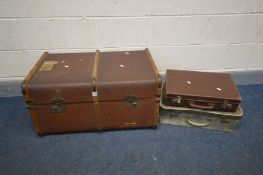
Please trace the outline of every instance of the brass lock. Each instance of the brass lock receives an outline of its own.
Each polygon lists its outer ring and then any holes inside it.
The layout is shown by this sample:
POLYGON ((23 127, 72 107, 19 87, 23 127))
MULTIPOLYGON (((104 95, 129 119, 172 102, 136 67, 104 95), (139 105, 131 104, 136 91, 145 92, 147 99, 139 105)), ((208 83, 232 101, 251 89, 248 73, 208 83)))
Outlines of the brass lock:
POLYGON ((138 99, 134 96, 128 96, 126 99, 126 101, 128 108, 138 108, 138 99))
POLYGON ((54 101, 53 104, 50 105, 50 111, 53 112, 57 112, 55 113, 60 112, 64 112, 65 111, 65 107, 62 101, 54 101))

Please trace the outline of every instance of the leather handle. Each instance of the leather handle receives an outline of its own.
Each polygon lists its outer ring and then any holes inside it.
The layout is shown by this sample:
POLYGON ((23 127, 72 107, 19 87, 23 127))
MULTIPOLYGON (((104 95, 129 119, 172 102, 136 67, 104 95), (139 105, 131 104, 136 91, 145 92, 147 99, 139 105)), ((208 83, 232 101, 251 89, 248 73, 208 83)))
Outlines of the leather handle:
POLYGON ((214 104, 212 103, 208 103, 205 105, 201 105, 194 103, 196 102, 190 101, 188 102, 190 107, 194 108, 203 109, 213 109, 214 108, 214 104))
POLYGON ((211 122, 205 121, 201 121, 189 119, 187 119, 187 122, 191 125, 197 127, 205 127, 211 124, 209 123, 211 122))

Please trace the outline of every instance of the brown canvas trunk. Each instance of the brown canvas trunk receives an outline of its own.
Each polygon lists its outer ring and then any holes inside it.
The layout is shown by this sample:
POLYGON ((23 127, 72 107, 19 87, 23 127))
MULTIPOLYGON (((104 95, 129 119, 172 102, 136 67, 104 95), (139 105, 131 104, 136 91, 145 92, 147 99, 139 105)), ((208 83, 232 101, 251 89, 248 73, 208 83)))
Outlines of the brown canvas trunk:
POLYGON ((37 132, 38 134, 82 131, 99 131, 107 129, 137 128, 148 127, 156 127, 159 113, 160 81, 158 72, 148 49, 142 51, 114 52, 78 53, 54 54, 44 53, 31 71, 25 79, 22 85, 22 90, 37 132))
POLYGON ((174 70, 167 70, 166 77, 166 82, 164 86, 165 90, 164 97, 164 101, 165 105, 171 106, 180 107, 194 108, 204 110, 218 111, 235 112, 239 106, 241 99, 240 95, 230 75, 225 73, 218 73, 198 72, 194 71, 174 70))

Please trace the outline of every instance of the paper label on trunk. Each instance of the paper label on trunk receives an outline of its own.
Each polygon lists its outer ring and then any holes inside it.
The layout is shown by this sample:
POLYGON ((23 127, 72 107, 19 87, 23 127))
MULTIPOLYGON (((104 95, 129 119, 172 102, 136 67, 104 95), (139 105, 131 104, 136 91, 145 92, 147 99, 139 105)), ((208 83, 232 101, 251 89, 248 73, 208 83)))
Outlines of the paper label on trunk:
POLYGON ((41 66, 38 71, 51 71, 56 63, 57 64, 59 63, 56 61, 44 61, 42 65, 41 66))

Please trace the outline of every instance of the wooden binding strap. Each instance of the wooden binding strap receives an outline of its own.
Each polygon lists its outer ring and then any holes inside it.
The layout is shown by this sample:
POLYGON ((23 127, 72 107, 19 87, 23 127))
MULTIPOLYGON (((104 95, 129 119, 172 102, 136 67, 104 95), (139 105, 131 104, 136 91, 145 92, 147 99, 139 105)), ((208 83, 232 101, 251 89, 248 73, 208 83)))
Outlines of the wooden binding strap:
POLYGON ((148 48, 145 49, 145 50, 151 65, 153 69, 157 79, 159 81, 158 88, 161 88, 161 79, 157 66, 156 68, 156 64, 155 64, 151 54, 148 48))
MULTIPOLYGON (((27 75, 23 81, 21 87, 22 92, 25 100, 27 102, 31 102, 32 100, 29 95, 28 90, 28 85, 33 76, 41 65, 48 54, 48 52, 44 52, 40 58, 36 63, 29 73, 27 75)), ((36 131, 38 134, 38 135, 42 136, 43 134, 43 132, 37 119, 37 117, 34 111, 30 105, 28 105, 28 109, 31 115, 32 120, 34 124, 36 131)))
POLYGON ((162 83, 160 75, 158 70, 156 66, 148 48, 145 49, 145 50, 151 65, 154 71, 156 78, 158 82, 157 87, 157 91, 156 98, 154 100, 156 104, 156 111, 155 116, 156 116, 153 122, 153 127, 155 128, 157 126, 159 118, 159 104, 160 100, 161 86, 162 83))
MULTIPOLYGON (((95 55, 93 68, 92 75, 92 92, 97 92, 97 82, 96 84, 97 78, 98 67, 99 57, 99 50, 96 50, 95 55)), ((94 101, 97 99, 97 94, 96 96, 94 95, 93 97, 94 101)))
POLYGON ((31 115, 32 120, 34 124, 36 131, 39 136, 43 136, 44 134, 41 128, 35 112, 34 109, 33 110, 31 106, 28 106, 28 109, 31 115))
POLYGON ((98 131, 101 131, 102 130, 102 126, 100 117, 99 112, 98 96, 97 87, 97 78, 98 72, 99 56, 99 50, 96 50, 94 61, 93 69, 92 74, 92 96, 94 104, 95 113, 96 123, 96 127, 98 131))
POLYGON ((29 98, 28 88, 27 88, 30 81, 35 73, 41 65, 48 54, 48 52, 44 52, 40 58, 35 64, 33 68, 31 70, 27 75, 23 81, 21 87, 22 92, 25 100, 27 102, 31 101, 30 96, 29 98))

